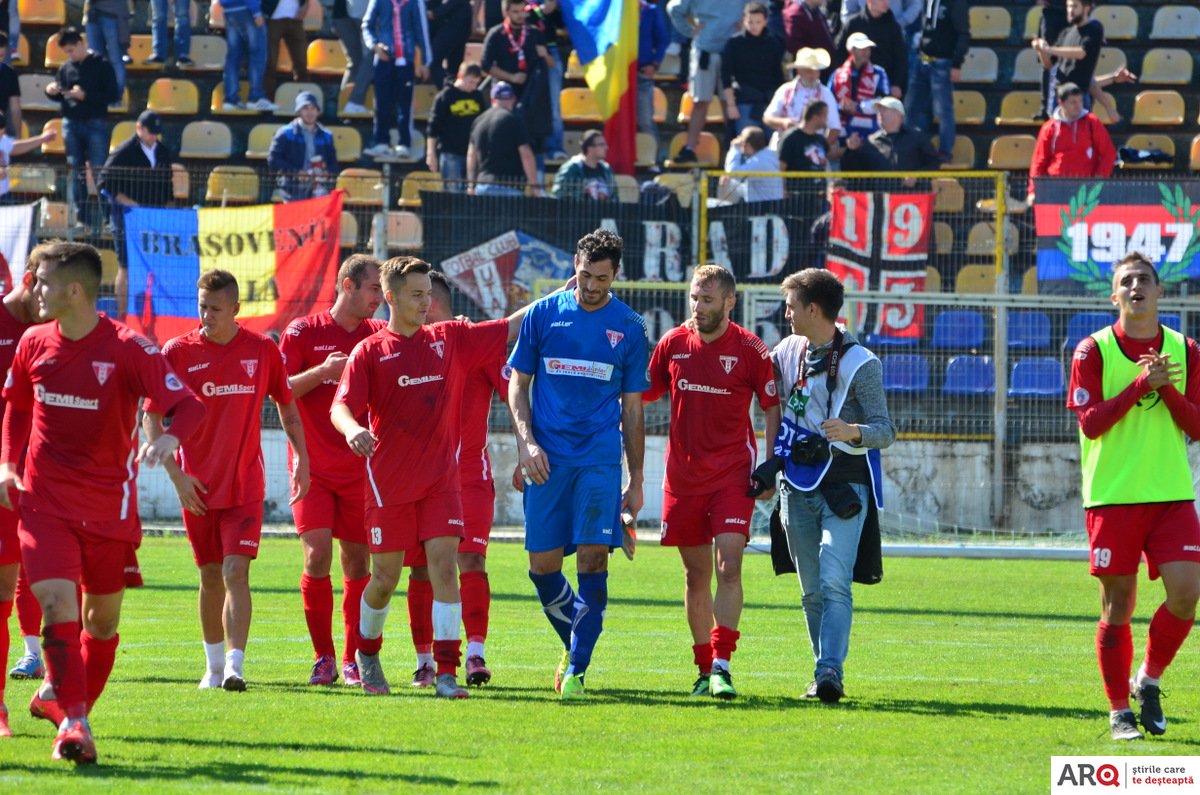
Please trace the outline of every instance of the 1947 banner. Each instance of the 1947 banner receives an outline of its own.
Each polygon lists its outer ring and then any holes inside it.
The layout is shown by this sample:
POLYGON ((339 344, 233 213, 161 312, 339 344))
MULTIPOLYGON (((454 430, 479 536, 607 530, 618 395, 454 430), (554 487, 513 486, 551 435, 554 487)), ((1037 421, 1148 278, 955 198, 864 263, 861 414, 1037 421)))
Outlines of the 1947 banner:
POLYGON ((1153 262, 1167 291, 1177 290, 1185 282, 1192 282, 1189 292, 1200 286, 1200 180, 1175 181, 1137 180, 1088 181, 1046 178, 1037 182, 1035 216, 1039 292, 1046 294, 1108 294, 1111 290, 1112 265, 1130 252, 1141 252, 1153 262))

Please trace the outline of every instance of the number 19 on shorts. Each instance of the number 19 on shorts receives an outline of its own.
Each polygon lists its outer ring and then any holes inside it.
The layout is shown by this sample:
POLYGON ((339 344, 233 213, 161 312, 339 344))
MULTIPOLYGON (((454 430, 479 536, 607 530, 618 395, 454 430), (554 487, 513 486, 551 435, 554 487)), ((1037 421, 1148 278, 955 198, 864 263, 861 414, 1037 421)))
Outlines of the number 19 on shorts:
POLYGON ((1093 562, 1093 566, 1098 569, 1106 568, 1110 566, 1112 556, 1111 549, 1105 548, 1097 548, 1092 550, 1093 562))

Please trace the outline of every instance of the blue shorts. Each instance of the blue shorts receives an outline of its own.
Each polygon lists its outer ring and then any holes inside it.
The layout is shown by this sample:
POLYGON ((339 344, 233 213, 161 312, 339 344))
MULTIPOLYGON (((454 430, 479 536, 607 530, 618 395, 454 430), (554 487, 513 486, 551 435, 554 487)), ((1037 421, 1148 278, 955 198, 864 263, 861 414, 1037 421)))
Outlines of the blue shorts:
POLYGON ((543 484, 526 485, 523 497, 526 533, 525 548, 531 552, 544 552, 563 548, 566 554, 572 554, 577 546, 583 544, 601 544, 617 548, 622 542, 620 517, 622 472, 620 465, 576 467, 552 465, 550 478, 543 484))

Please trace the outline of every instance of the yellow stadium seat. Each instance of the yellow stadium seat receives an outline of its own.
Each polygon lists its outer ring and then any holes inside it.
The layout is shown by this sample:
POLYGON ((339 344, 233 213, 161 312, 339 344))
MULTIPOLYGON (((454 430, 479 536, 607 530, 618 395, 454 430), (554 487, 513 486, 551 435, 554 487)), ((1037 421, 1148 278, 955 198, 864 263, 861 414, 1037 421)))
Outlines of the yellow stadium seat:
POLYGON ((278 107, 273 115, 291 117, 295 115, 295 99, 301 92, 311 92, 317 97, 319 110, 324 116, 324 95, 322 90, 316 83, 308 82, 284 82, 277 87, 274 100, 278 107))
POLYGON ((999 126, 1037 126, 1042 123, 1035 120, 1034 116, 1045 109, 1042 95, 1036 91, 1014 91, 1005 95, 1001 101, 1000 113, 995 119, 995 124, 999 126))
POLYGON ((340 90, 337 105, 339 118, 358 119, 366 119, 373 118, 374 100, 374 92, 373 87, 368 87, 363 105, 368 109, 368 113, 346 113, 344 108, 353 89, 354 85, 350 83, 340 90))
POLYGON ((997 80, 999 65, 997 54, 994 50, 984 47, 973 47, 968 50, 963 63, 961 77, 961 83, 993 83, 997 80))
POLYGON ((120 267, 118 256, 116 251, 112 249, 97 249, 100 256, 102 266, 101 285, 110 287, 115 285, 115 279, 120 267))
POLYGON ((637 153, 635 165, 640 168, 647 168, 656 164, 657 158, 658 142, 654 135, 646 132, 638 132, 636 139, 636 149, 637 153))
POLYGON ((145 34, 134 34, 131 38, 128 54, 132 59, 132 63, 127 65, 127 71, 160 71, 164 68, 164 64, 146 64, 145 61, 153 55, 152 36, 145 34))
POLYGON ((12 58, 13 62, 22 65, 29 65, 30 54, 30 50, 28 38, 24 34, 20 34, 16 51, 12 53, 12 58))
MULTIPOLYGON (((56 70, 66 62, 67 56, 64 50, 58 45, 56 36, 52 35, 46 37, 46 42, 44 60, 44 66, 48 69, 52 69, 56 70)), ((83 36, 83 42, 86 46, 86 36, 83 36)))
MULTIPOLYGON (((678 124, 686 126, 689 122, 693 111, 694 103, 690 94, 685 92, 681 95, 680 107, 676 120, 678 124)), ((706 124, 724 124, 725 118, 722 109, 722 103, 715 99, 708 104, 706 116, 706 124)))
POLYGON ((1158 8, 1155 13, 1149 38, 1153 40, 1192 40, 1200 38, 1200 9, 1194 6, 1176 5, 1169 5, 1158 8))
MULTIPOLYGON (((995 222, 984 221, 975 224, 968 233, 967 254, 973 256, 994 256, 996 244, 995 233, 995 222)), ((1005 221, 1005 249, 1010 254, 1016 253, 1018 245, 1018 230, 1011 222, 1005 221)), ((993 266, 989 265, 988 269, 993 271, 993 266)), ((986 291, 993 292, 994 287, 986 291)))
POLYGON ((122 120, 115 124, 110 136, 110 145, 109 149, 110 153, 123 143, 128 140, 135 134, 136 128, 136 122, 132 120, 122 120))
POLYGON ((281 129, 281 125, 274 123, 261 123, 255 125, 249 133, 245 155, 248 160, 265 160, 268 156, 270 145, 277 131, 281 129))
MULTIPOLYGON (((1123 145, 1136 150, 1159 150, 1174 157, 1176 151, 1174 142, 1170 136, 1158 134, 1134 134, 1123 145)), ((1120 168, 1135 170, 1167 170, 1174 167, 1169 163, 1122 163, 1120 168)), ((1118 148, 1123 144, 1117 144, 1118 148)))
POLYGON ((281 45, 278 50, 277 54, 276 69, 277 73, 282 73, 291 74, 293 66, 290 55, 290 51, 286 45, 281 45))
POLYGON ((353 127, 336 126, 330 129, 334 139, 334 144, 338 162, 342 164, 355 162, 361 157, 362 149, 362 139, 360 133, 353 127))
POLYGON ((435 99, 439 88, 430 84, 416 84, 414 88, 412 113, 415 120, 420 121, 429 121, 435 99))
POLYGON ((925 292, 942 292, 942 280, 938 269, 932 266, 927 266, 926 271, 926 275, 925 292))
POLYGON ((1146 53, 1142 66, 1141 83, 1146 84, 1173 84, 1186 85, 1191 83, 1193 71, 1193 57, 1187 50, 1171 48, 1155 48, 1146 53))
POLYGON ((303 20, 305 32, 316 32, 321 30, 323 26, 323 5, 319 2, 310 2, 303 20))
POLYGON ((988 160, 988 167, 992 169, 1005 170, 1029 170, 1036 140, 1032 135, 1005 135, 993 139, 991 143, 988 160))
POLYGON ((1039 37, 1041 21, 1043 16, 1043 10, 1041 6, 1035 5, 1027 11, 1025 18, 1024 29, 1022 38, 1026 41, 1030 41, 1035 38, 1039 37))
POLYGON ((190 180, 189 175, 185 167, 179 163, 172 163, 172 172, 173 196, 178 201, 190 204, 190 180))
POLYGON ((683 66, 679 54, 666 54, 655 75, 655 79, 666 81, 675 80, 679 78, 683 71, 683 66))
POLYGON ((342 248, 356 248, 358 245, 358 222, 354 215, 348 211, 343 210, 341 215, 340 244, 342 248))
POLYGON ((222 165, 214 168, 208 179, 205 200, 210 203, 256 203, 259 199, 259 182, 257 173, 251 167, 222 165))
POLYGON ((666 122, 668 111, 668 99, 664 90, 656 85, 653 90, 653 118, 657 124, 662 124, 666 122))
POLYGON ((577 51, 572 50, 569 56, 565 69, 565 78, 573 80, 583 80, 585 76, 583 67, 578 57, 577 51))
MULTIPOLYGON (((942 170, 955 170, 970 169, 974 167, 976 158, 975 146, 969 137, 958 135, 955 140, 950 162, 942 164, 942 170)), ((939 136, 934 135, 932 140, 936 149, 939 143, 939 136)))
POLYGON ((664 173, 655 177, 654 182, 670 189, 674 192, 681 206, 685 208, 690 207, 696 186, 694 178, 689 173, 664 173))
POLYGON ((599 122, 601 119, 595 99, 590 89, 578 87, 563 88, 560 94, 561 111, 563 120, 573 122, 599 122))
POLYGON ((635 177, 624 174, 616 174, 615 178, 619 201, 623 203, 630 203, 635 204, 640 201, 640 187, 635 177))
POLYGON ((965 192, 957 179, 950 178, 933 179, 932 186, 936 196, 934 208, 934 213, 944 213, 957 214, 962 212, 965 205, 965 192))
POLYGON ((129 114, 130 90, 127 85, 122 96, 117 104, 109 106, 108 113, 111 115, 125 116, 129 114))
POLYGON ((1179 126, 1184 123, 1185 105, 1183 97, 1174 90, 1140 92, 1135 99, 1132 123, 1136 125, 1179 126))
POLYGON ((57 191, 55 168, 45 165, 21 164, 14 164, 9 166, 8 172, 11 192, 15 194, 27 194, 54 195, 57 191))
POLYGON ((190 56, 194 62, 194 66, 188 69, 196 71, 222 71, 227 53, 227 47, 225 39, 219 36, 205 35, 198 35, 191 38, 190 56))
POLYGON ((971 40, 1008 40, 1012 27, 1012 21, 1010 13, 1006 8, 995 6, 976 6, 969 9, 969 23, 971 40))
POLYGON ((1190 161, 1189 168, 1193 171, 1200 171, 1200 135, 1196 135, 1191 142, 1190 155, 1190 161))
POLYGON ((1127 67, 1127 58, 1125 53, 1122 49, 1114 47, 1102 47, 1095 71, 1095 75, 1105 75, 1114 72, 1123 67, 1127 67))
POLYGON ((423 226, 420 217, 415 213, 407 211, 394 211, 386 213, 386 241, 389 249, 410 250, 417 250, 423 247, 423 226))
POLYGON ((1022 286, 1021 293, 1025 295, 1038 295, 1038 289, 1037 266, 1033 266, 1025 270, 1022 279, 1022 286))
POLYGON ((406 207, 421 207, 421 191, 439 192, 443 190, 443 181, 440 174, 426 171, 413 171, 404 177, 401 188, 401 193, 397 206, 406 207))
POLYGON ((350 205, 377 206, 382 205, 382 174, 379 170, 360 168, 348 168, 339 173, 337 180, 337 187, 346 191, 345 204, 350 205))
POLYGON ((956 123, 962 125, 982 125, 986 115, 986 101, 982 93, 975 91, 964 90, 953 92, 956 123))
POLYGON ((165 115, 199 115, 199 92, 197 87, 190 79, 159 78, 151 85, 147 102, 147 108, 165 115))
POLYGON ((21 94, 21 105, 24 110, 34 110, 58 112, 61 110, 61 104, 56 100, 50 99, 45 93, 45 87, 56 79, 52 75, 30 74, 20 74, 18 78, 21 94))
POLYGON ((1015 60, 1012 83, 1040 83, 1043 70, 1041 63, 1036 52, 1031 49, 1024 49, 1019 52, 1015 60))
POLYGON ((64 0, 19 0, 18 6, 19 10, 19 17, 22 23, 33 25, 51 25, 60 26, 66 24, 66 12, 64 0))
MULTIPOLYGON (((1112 124, 1113 120, 1103 104, 1099 102, 1094 102, 1091 111, 1103 124, 1108 125, 1112 124)), ((1111 100, 1115 104, 1115 99, 1110 92, 1102 92, 1103 95, 1111 100)))
MULTIPOLYGON (((695 150, 697 162, 693 163, 683 164, 679 167, 692 168, 717 167, 721 165, 720 150, 720 144, 712 133, 702 132, 695 150)), ((673 137, 669 148, 669 157, 673 160, 686 143, 687 134, 680 132, 673 137)), ((667 166, 674 166, 669 159, 667 166)))
POLYGON ((347 62, 345 52, 340 43, 337 39, 316 39, 309 44, 307 50, 307 63, 310 74, 335 76, 340 78, 346 70, 347 62))
MULTIPOLYGON (((238 110, 234 109, 229 110, 223 109, 225 98, 224 86, 223 81, 218 80, 214 86, 210 106, 210 112, 214 115, 234 115, 243 116, 252 115, 257 116, 261 114, 257 111, 246 108, 238 110)), ((249 86, 248 81, 242 80, 239 84, 239 97, 243 103, 248 99, 249 86)))
POLYGON ((181 158, 227 159, 232 156, 232 134, 230 129, 225 123, 217 121, 195 121, 187 123, 183 131, 179 153, 181 158))
POLYGON ((68 205, 64 202, 47 201, 41 201, 41 208, 38 233, 41 238, 65 237, 69 222, 69 214, 68 205))
POLYGON ((1120 40, 1132 40, 1137 38, 1138 18, 1136 11, 1131 6, 1100 4, 1092 11, 1091 18, 1100 21, 1103 26, 1105 39, 1109 41, 1120 40))
POLYGON ((65 147, 62 130, 62 118, 51 118, 44 123, 42 131, 44 133, 53 130, 57 133, 57 137, 51 143, 45 143, 41 145, 41 153, 46 154, 65 155, 65 147))
MULTIPOLYGON (((996 279, 995 267, 988 265, 967 265, 960 268, 955 276, 955 292, 961 294, 990 294, 995 293, 996 279)), ((994 241, 994 237, 990 238, 994 241)))
POLYGON ((954 233, 952 228, 949 224, 939 221, 934 223, 934 241, 935 253, 940 256, 946 256, 953 253, 954 243, 954 233))

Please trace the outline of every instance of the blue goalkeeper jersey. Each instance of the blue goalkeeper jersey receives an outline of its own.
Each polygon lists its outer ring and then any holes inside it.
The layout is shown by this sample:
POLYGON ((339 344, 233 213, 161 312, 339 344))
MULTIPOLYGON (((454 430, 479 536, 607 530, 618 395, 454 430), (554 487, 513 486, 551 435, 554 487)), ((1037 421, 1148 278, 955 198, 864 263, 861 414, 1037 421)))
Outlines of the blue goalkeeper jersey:
POLYGON ((552 469, 555 464, 574 466, 620 464, 622 451, 621 416, 621 395, 625 392, 640 392, 648 388, 648 341, 642 316, 613 296, 602 308, 589 312, 579 306, 573 291, 564 291, 539 300, 525 316, 509 363, 513 369, 532 376, 532 424, 535 441, 548 455, 552 469))

